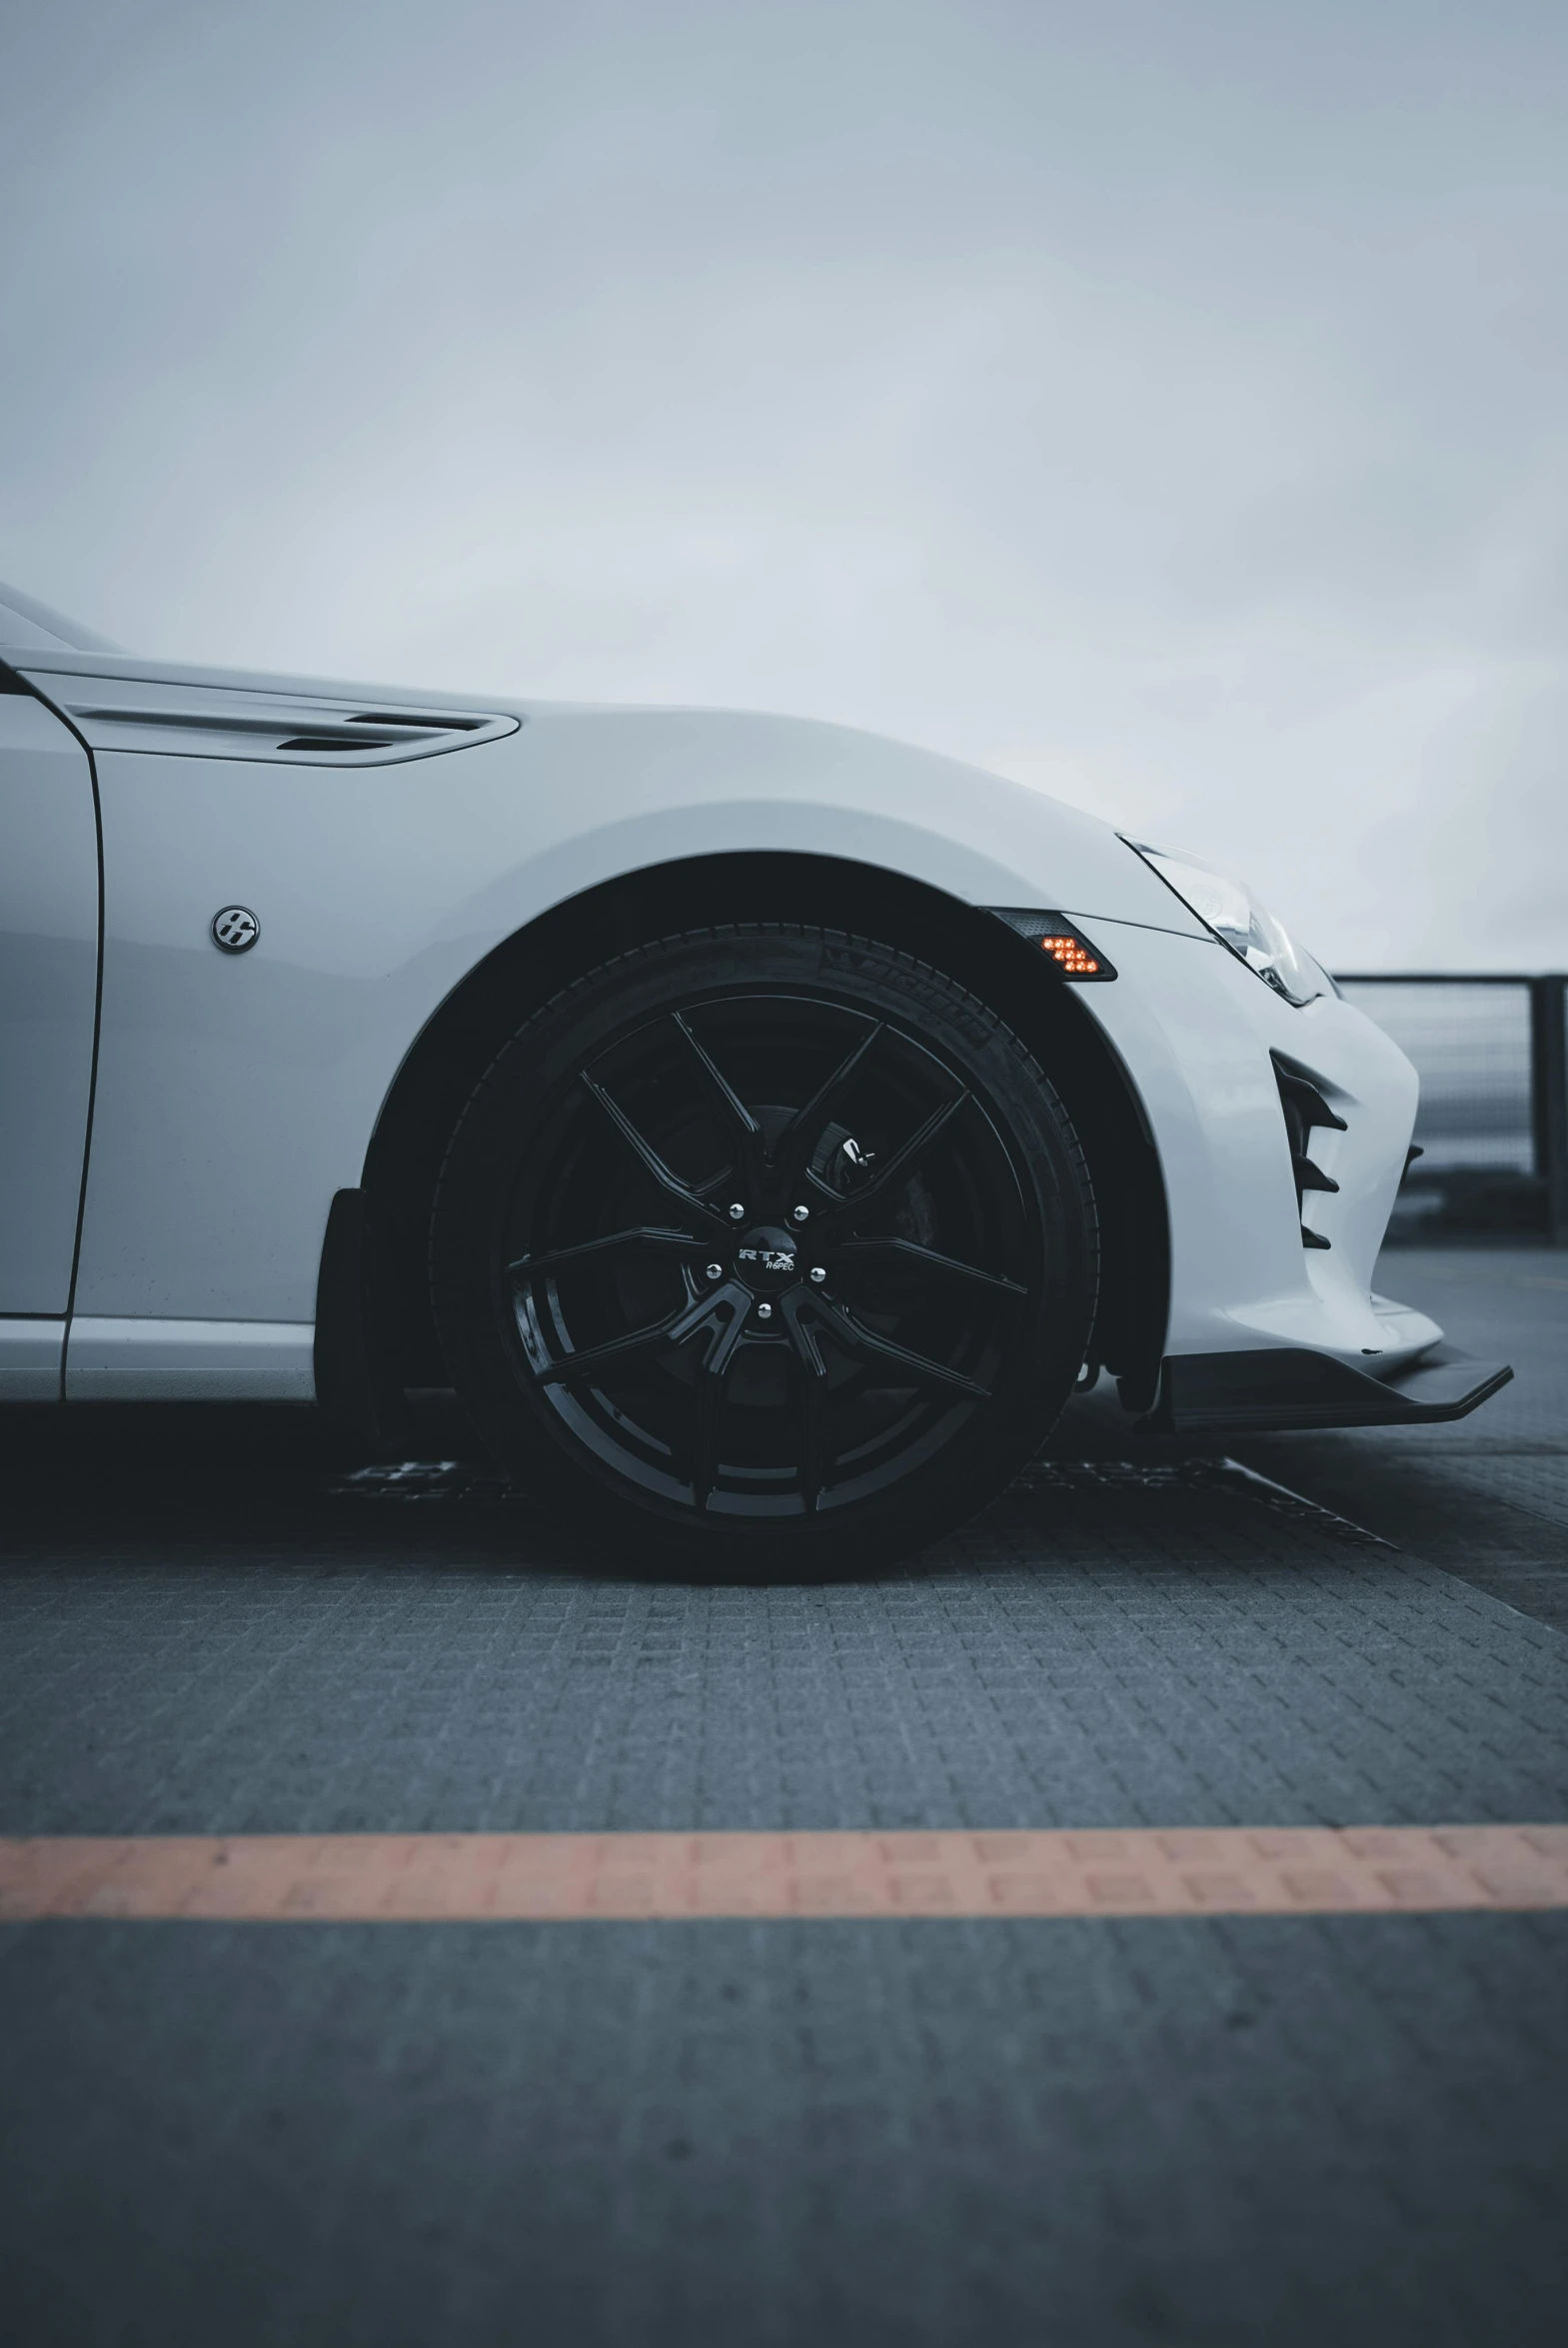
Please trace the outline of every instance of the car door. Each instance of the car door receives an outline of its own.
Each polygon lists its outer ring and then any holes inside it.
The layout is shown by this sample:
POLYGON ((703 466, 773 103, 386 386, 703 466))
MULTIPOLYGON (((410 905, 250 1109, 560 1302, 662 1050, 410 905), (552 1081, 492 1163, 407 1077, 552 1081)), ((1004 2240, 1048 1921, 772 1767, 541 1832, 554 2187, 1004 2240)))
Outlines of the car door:
POLYGON ((91 1103, 98 976, 100 897, 98 833, 90 759, 70 728, 0 666, 0 1399, 59 1399, 64 1338, 70 1302, 91 1103))

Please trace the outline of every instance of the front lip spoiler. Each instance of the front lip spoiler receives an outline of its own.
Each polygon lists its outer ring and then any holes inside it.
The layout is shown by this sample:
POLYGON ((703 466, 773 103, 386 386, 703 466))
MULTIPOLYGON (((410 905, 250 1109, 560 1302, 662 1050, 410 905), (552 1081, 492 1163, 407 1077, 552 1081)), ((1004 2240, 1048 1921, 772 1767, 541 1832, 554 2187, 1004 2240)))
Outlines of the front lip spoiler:
POLYGON ((1267 1348, 1165 1357, 1155 1405, 1139 1425, 1147 1431, 1189 1437, 1301 1429, 1419 1424, 1449 1421, 1467 1415, 1513 1377, 1511 1365, 1478 1361, 1454 1347, 1438 1343, 1418 1359, 1383 1377, 1307 1348, 1267 1348))

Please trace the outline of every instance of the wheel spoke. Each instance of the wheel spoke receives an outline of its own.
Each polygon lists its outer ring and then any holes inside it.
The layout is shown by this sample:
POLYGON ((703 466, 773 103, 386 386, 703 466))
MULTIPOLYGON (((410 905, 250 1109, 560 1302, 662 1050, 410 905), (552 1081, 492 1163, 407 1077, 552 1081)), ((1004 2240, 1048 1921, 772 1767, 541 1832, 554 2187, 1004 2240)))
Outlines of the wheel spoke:
POLYGON ((745 1307, 737 1306, 726 1325, 717 1323, 697 1380, 697 1422, 693 1473, 694 1499, 699 1509, 706 1509, 719 1477, 720 1465, 719 1442, 728 1369, 745 1332, 745 1307))
POLYGON ((885 1031, 885 1023, 876 1022, 830 1074, 812 1097, 791 1119, 779 1143, 777 1154, 780 1163, 787 1167, 794 1163, 796 1153, 808 1156, 812 1138, 847 1085, 885 1031))
POLYGON ((875 1198, 885 1192, 911 1172, 920 1158, 971 1097, 965 1088, 933 1112, 864 1183, 842 1196, 840 1202, 854 1215, 875 1198))
POLYGON ((682 1315, 678 1312, 619 1338, 585 1348, 547 1365, 537 1373, 542 1384, 572 1383, 641 1359, 676 1342, 675 1330, 682 1315))
POLYGON ((792 1347, 792 1376, 795 1388, 798 1465, 801 1498, 805 1512, 812 1513, 817 1509, 825 1474, 824 1427, 827 1378, 826 1367, 811 1324, 816 1300, 808 1296, 787 1295, 783 1300, 783 1314, 792 1347))
POLYGON ((793 1372, 797 1391, 798 1467, 801 1500, 805 1513, 814 1513, 818 1505, 824 1479, 823 1427, 826 1378, 823 1370, 811 1366, 796 1353, 794 1357, 793 1372))
POLYGON ((823 1318, 823 1300, 814 1295, 796 1290, 785 1292, 781 1301, 781 1311, 795 1351, 805 1367, 816 1376, 825 1376, 826 1368, 812 1323, 823 1318))
POLYGON ((681 1013, 677 1012, 672 1015, 673 1024, 683 1039, 697 1065, 703 1080, 736 1132, 743 1170, 754 1186, 761 1172, 761 1129, 744 1102, 739 1097, 681 1013))
POLYGON ((1028 1293, 1026 1288, 1018 1282, 942 1254, 917 1242, 893 1236, 873 1236, 843 1241, 835 1252, 847 1262, 890 1257, 905 1259, 927 1271, 958 1278, 1018 1296, 1028 1293))
POLYGON ((812 1309, 821 1315, 830 1338, 853 1357, 865 1362, 885 1363, 902 1372, 901 1376, 884 1378, 883 1383, 945 1388, 979 1399, 989 1399, 990 1389, 961 1373, 909 1349, 871 1329, 845 1307, 819 1297, 812 1299, 812 1309))
POLYGON ((581 1081, 656 1183, 695 1214, 713 1223, 722 1223, 723 1219, 714 1205, 680 1179, 605 1089, 584 1069, 581 1081))
POLYGON ((643 1358, 650 1353, 678 1346, 708 1322, 718 1326, 721 1308, 728 1305, 737 1319, 744 1315, 747 1293, 732 1281, 705 1296, 687 1302, 656 1322, 612 1340, 574 1352, 536 1372, 542 1384, 571 1383, 643 1358))
POLYGON ((555 1270, 562 1266, 600 1254, 622 1251, 679 1252, 689 1256, 705 1243, 687 1233, 660 1227, 638 1226, 535 1254, 525 1254, 508 1265, 511 1273, 520 1279, 555 1270))

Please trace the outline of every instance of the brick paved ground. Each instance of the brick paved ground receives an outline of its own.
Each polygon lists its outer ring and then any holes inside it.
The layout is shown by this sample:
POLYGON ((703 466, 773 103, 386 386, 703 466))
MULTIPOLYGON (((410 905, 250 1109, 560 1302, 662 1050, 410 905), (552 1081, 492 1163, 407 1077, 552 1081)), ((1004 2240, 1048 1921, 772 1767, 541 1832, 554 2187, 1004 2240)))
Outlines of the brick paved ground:
MULTIPOLYGON (((1568 2269, 1568 1915, 1379 1918, 433 1925, 30 1924, 0 1930, 0 2209, 10 2320, 25 2343, 691 2342, 1556 2342, 1568 2269)), ((1097 1468, 1035 1473, 973 1529, 891 1576, 804 1590, 587 1577, 474 1477, 437 1479, 431 1497, 335 1496, 306 1422, 152 1414, 9 1427, 7 1555, 0 1581, 0 1830, 12 1833, 1415 1823, 1568 1818, 1568 1514, 1563 1503, 1568 1257, 1525 1252, 1388 1258, 1383 1280, 1487 1352, 1506 1336, 1522 1378, 1474 1421, 1416 1436, 1278 1438, 1247 1447, 1248 1463, 1354 1522, 1289 1508, 1246 1479, 1148 1452, 1131 1470, 1104 1463, 1127 1438, 1086 1405, 1055 1447, 1097 1468)))

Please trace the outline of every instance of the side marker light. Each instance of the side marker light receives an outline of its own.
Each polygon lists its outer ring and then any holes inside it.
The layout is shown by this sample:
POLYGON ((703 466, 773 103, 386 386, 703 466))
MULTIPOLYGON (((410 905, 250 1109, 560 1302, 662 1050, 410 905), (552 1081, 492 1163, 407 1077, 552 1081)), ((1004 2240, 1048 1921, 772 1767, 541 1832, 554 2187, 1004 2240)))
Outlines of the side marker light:
POLYGON ((1100 968, 1098 961, 1087 952, 1075 937, 1068 935, 1047 935, 1039 941, 1041 950, 1050 955, 1060 968, 1070 976, 1097 976, 1100 968))
POLYGON ((1063 978, 1080 982, 1113 981, 1117 975, 1111 963, 1058 912, 1013 908, 993 908, 987 909, 1028 944, 1047 956, 1063 978))

